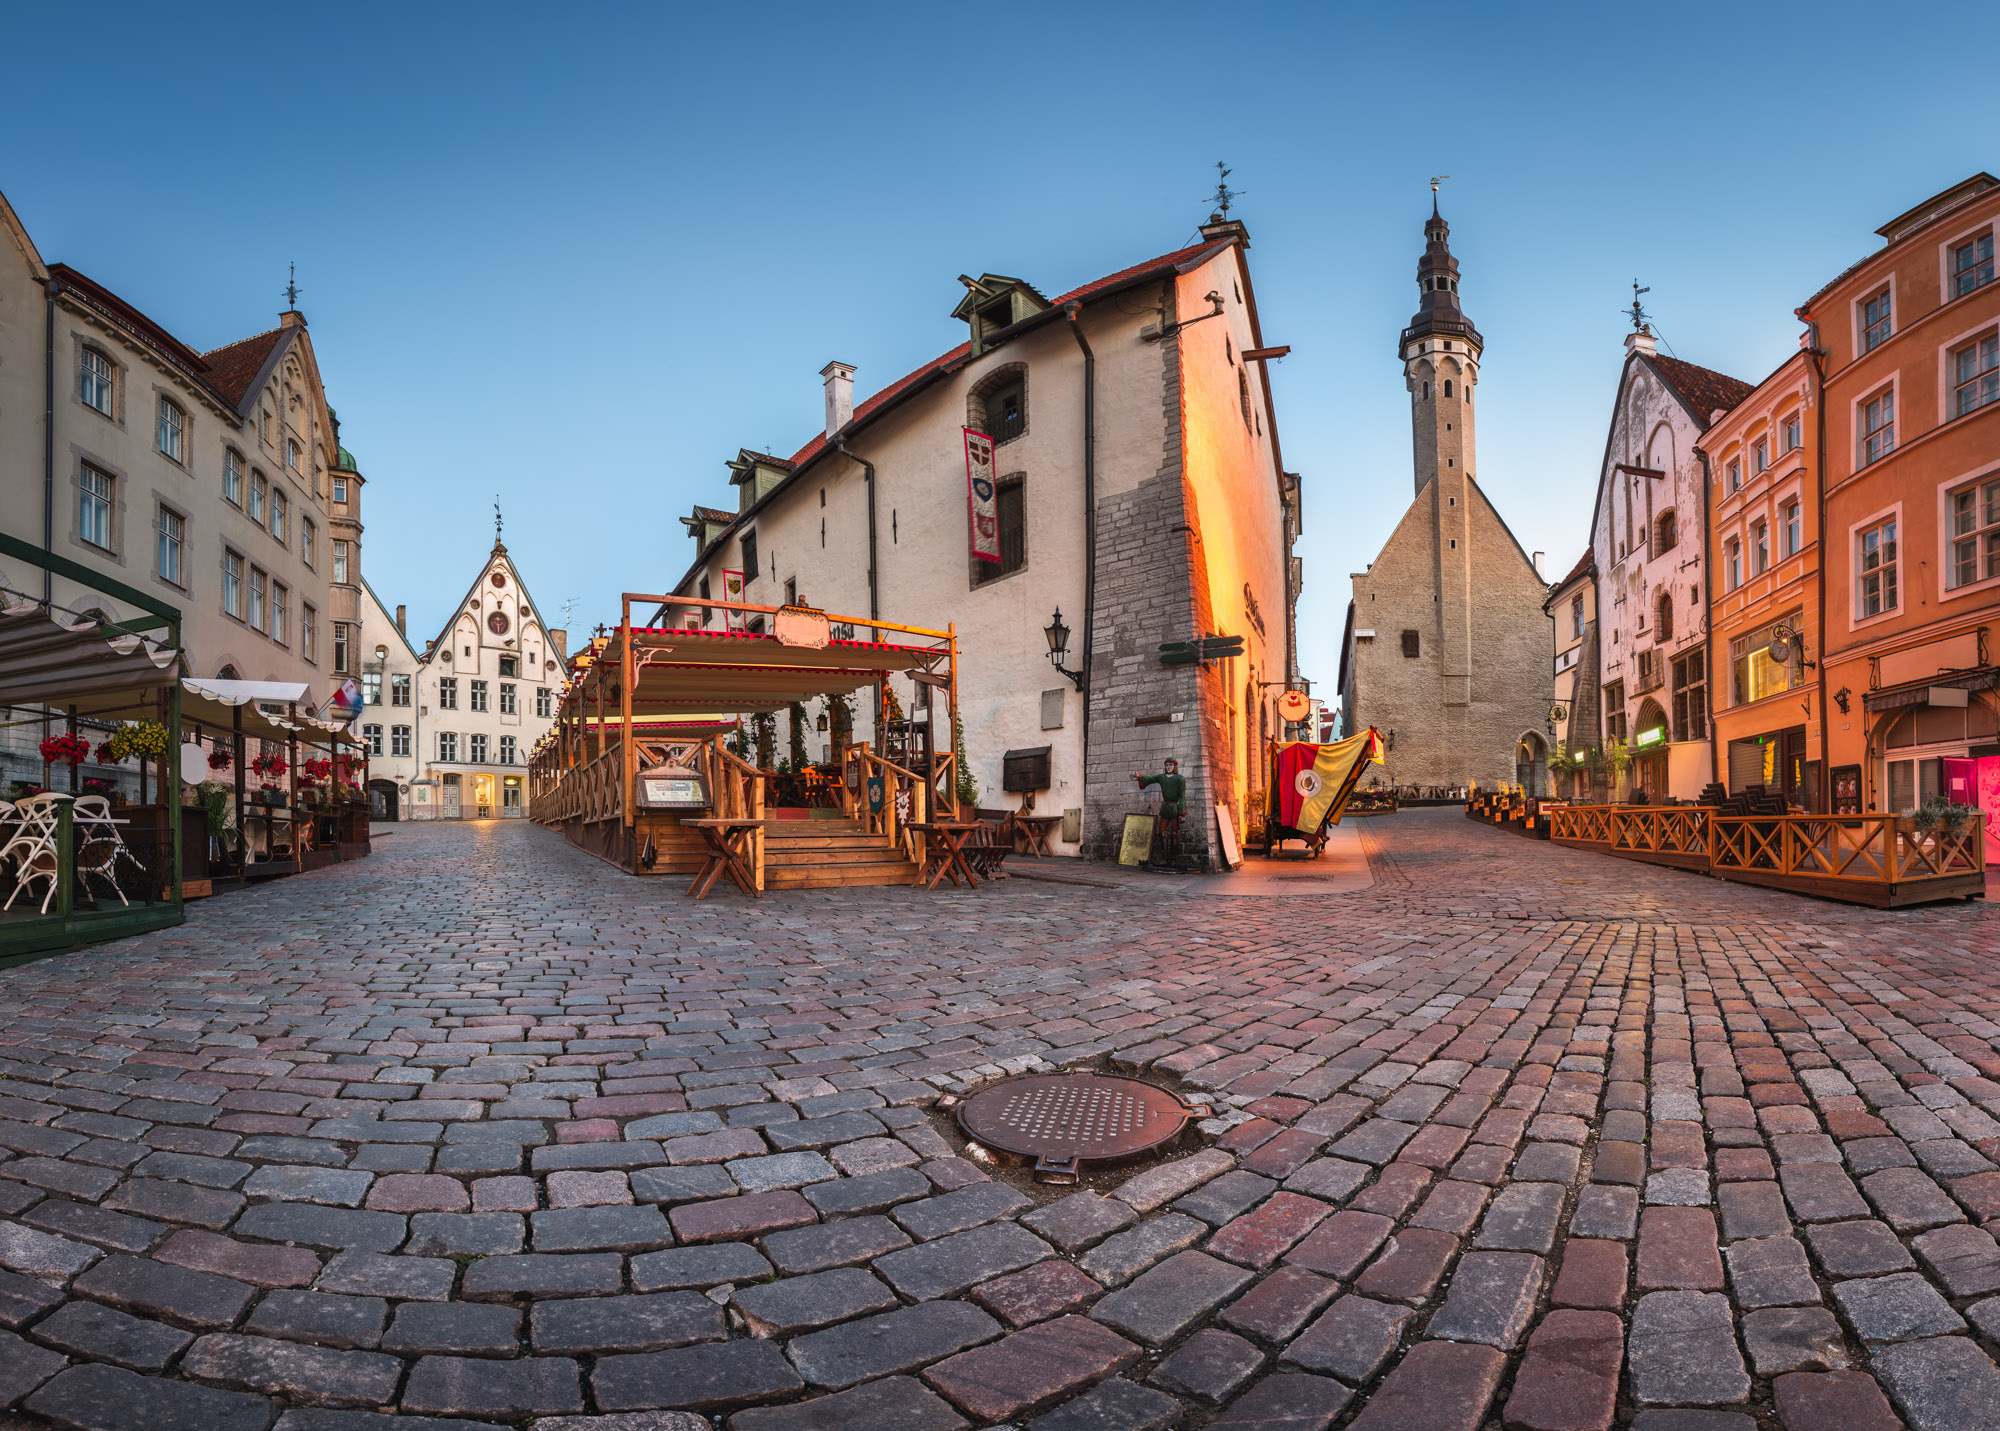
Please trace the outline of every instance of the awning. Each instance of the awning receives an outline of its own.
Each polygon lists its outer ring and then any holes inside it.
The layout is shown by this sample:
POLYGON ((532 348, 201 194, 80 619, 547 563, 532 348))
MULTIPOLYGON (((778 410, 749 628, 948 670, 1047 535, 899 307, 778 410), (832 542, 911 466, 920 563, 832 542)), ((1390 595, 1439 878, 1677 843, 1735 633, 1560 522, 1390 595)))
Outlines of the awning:
POLYGON ((0 590, 0 702, 65 708, 72 705, 97 711, 151 714, 156 693, 173 682, 179 651, 139 635, 120 631, 93 618, 54 608, 12 592, 0 590))
POLYGON ((1981 670, 1936 676, 1864 694, 1864 710, 1875 712, 1929 704, 1929 690, 1936 688, 1976 691, 1993 690, 2000 681, 2000 668, 1989 667, 1981 670))
MULTIPOLYGON (((847 695, 874 685, 884 673, 928 673, 949 655, 946 645, 909 646, 873 641, 832 640, 822 648, 790 645, 767 633, 635 628, 631 637, 638 670, 631 702, 635 723, 648 718, 672 719, 775 711, 833 694, 847 695)), ((615 682, 621 665, 620 632, 615 633, 592 667, 593 682, 615 682)), ((586 716, 595 715, 597 700, 579 681, 566 694, 586 716)), ((604 700, 606 718, 619 711, 619 701, 604 700)), ((608 697, 609 684, 596 687, 608 697)))
POLYGON ((183 681, 184 690, 207 696, 221 703, 232 706, 261 701, 290 705, 306 701, 307 683, 227 680, 216 678, 190 678, 183 681))

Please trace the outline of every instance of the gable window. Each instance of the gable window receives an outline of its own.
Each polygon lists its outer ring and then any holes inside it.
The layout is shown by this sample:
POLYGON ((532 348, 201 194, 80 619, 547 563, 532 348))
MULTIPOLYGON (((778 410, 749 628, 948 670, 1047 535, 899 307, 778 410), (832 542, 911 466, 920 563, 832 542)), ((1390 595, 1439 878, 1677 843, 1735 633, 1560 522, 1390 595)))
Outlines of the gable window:
POLYGON ((162 506, 158 511, 156 532, 158 573, 161 578, 177 586, 185 586, 184 573, 185 524, 182 516, 162 506))
POLYGON ((503 677, 512 677, 518 675, 518 658, 513 655, 502 654, 499 658, 499 675, 503 677))
POLYGON ((1731 493, 1740 490, 1742 483, 1742 471, 1740 459, 1731 459, 1726 465, 1726 490, 1731 493))
POLYGON ((85 404, 107 416, 113 413, 113 368, 108 358, 95 348, 86 347, 81 350, 79 372, 79 396, 85 404))
POLYGON ((474 764, 487 764, 489 739, 485 733, 472 733, 468 739, 468 762, 474 764))
POLYGON ((740 541, 743 577, 746 585, 757 578, 759 574, 757 538, 755 531, 744 533, 740 541))
POLYGON ((1743 578, 1741 542, 1732 537, 1725 545, 1726 565, 1726 590, 1732 591, 1740 587, 1743 578))
POLYGON ((1670 508, 1662 512, 1655 521, 1654 548, 1656 554, 1671 550, 1677 545, 1677 524, 1674 510, 1670 508))
POLYGON ((1769 549, 1768 528, 1766 522, 1758 521, 1753 525, 1751 534, 1752 544, 1752 574, 1760 574, 1767 570, 1769 565, 1769 549))
POLYGON ((259 423, 259 432, 262 442, 269 446, 272 436, 272 424, 270 412, 268 407, 260 408, 259 423))
POLYGON ((79 480, 78 534, 82 541, 107 551, 112 548, 112 519, 114 495, 114 479, 107 473, 87 464, 81 468, 79 480))
POLYGON ((1401 632, 1401 649, 1403 657, 1413 659, 1421 657, 1421 639, 1419 630, 1406 629, 1401 632))
POLYGON ((1585 620, 1584 613, 1585 605, 1583 596, 1579 595, 1572 599, 1570 611, 1571 612, 1572 638, 1579 638, 1583 635, 1585 620))
POLYGON ((488 683, 484 680, 470 680, 469 685, 469 696, 468 707, 470 711, 483 713, 489 711, 489 694, 488 683))
POLYGON ((370 723, 363 726, 362 731, 368 754, 374 758, 379 758, 384 754, 383 727, 379 724, 370 723))
POLYGON ((1685 654, 1674 659, 1671 666, 1672 700, 1672 738, 1676 741, 1700 740, 1706 733, 1707 704, 1706 687, 1706 648, 1698 644, 1685 654))
POLYGON ((1892 452, 1895 444, 1894 425, 1894 391, 1892 387, 1864 404, 1862 414, 1863 465, 1871 464, 1892 452))
POLYGON ((1799 415, 1794 414, 1784 419, 1782 426, 1784 452, 1788 453, 1799 450, 1802 445, 1802 427, 1799 415))
POLYGON ((438 702, 440 710, 454 710, 458 708, 458 682, 456 677, 442 677, 438 683, 438 702))
POLYGON ((1788 557, 1796 554, 1802 549, 1802 502, 1795 498, 1784 503, 1780 510, 1780 516, 1783 533, 1783 554, 1788 557))
POLYGON ((242 614, 243 561, 239 554, 225 549, 223 560, 222 589, 223 608, 226 614, 240 618, 242 614))
POLYGON ((540 718, 550 718, 552 714, 552 689, 545 687, 539 687, 536 694, 536 715, 540 718))
POLYGON ((232 504, 241 507, 243 502, 243 458, 234 448, 225 450, 223 496, 232 504))
POLYGON ((269 485, 266 478, 260 473, 253 471, 250 489, 250 498, 248 512, 250 519, 260 525, 264 523, 269 494, 269 485))
POLYGON ((1753 475, 1760 474, 1769 469, 1769 438, 1759 438, 1752 447, 1752 467, 1753 475))
POLYGON ((510 735, 502 735, 499 739, 499 763, 503 765, 513 765, 517 763, 517 737, 510 735))
POLYGON ((1897 536, 1895 519, 1890 519, 1865 529, 1858 538, 1857 609, 1861 617, 1872 617, 1896 609, 1898 605, 1897 576, 1897 536))
POLYGON ((1892 320, 1891 307, 1892 303, 1890 290, 1886 288, 1863 304, 1863 320, 1862 351, 1867 352, 1883 343, 1891 334, 1892 320))
POLYGON ((301 518, 300 547, 302 560, 309 570, 316 566, 316 524, 308 518, 301 518))
POLYGON ((390 702, 391 706, 406 707, 411 706, 411 677, 407 674, 398 674, 390 676, 390 702))
POLYGON ((1988 334, 1951 354, 1953 389, 1952 415, 1963 416, 2000 398, 2000 334, 1988 334))
POLYGON ((332 581, 337 584, 347 583, 349 579, 348 573, 351 544, 348 540, 335 539, 332 543, 332 581))
POLYGON ((393 757, 408 757, 411 753, 411 727, 404 725, 391 726, 389 754, 393 757))
POLYGON ((438 760, 445 763, 456 763, 458 759, 458 747, 457 734, 453 732, 439 732, 438 737, 438 760))
POLYGON ((1992 230, 1988 231, 1953 249, 1951 255, 1951 272, 1954 298, 1964 296, 1994 279, 1994 238, 1992 230))
POLYGON ((159 399, 156 437, 157 449, 175 463, 184 463, 186 447, 186 415, 176 403, 164 396, 159 399))
POLYGON ((247 619, 250 626, 261 632, 265 627, 268 586, 268 576, 262 569, 253 565, 250 569, 249 601, 247 619))
POLYGON ((349 668, 350 638, 350 623, 334 622, 333 627, 332 668, 335 672, 345 673, 349 668))
POLYGON ((315 607, 309 603, 302 603, 301 640, 303 658, 309 661, 317 661, 317 612, 315 607))
POLYGON ((973 561, 975 586, 1023 569, 1026 560, 1025 479, 1020 473, 1001 479, 996 490, 996 503, 999 528, 1001 562, 997 563, 980 560, 973 561))
POLYGON ((499 686, 499 714, 512 715, 518 714, 517 685, 503 681, 499 686))
POLYGON ((1961 489, 1951 494, 1952 550, 1951 586, 1955 588, 2000 575, 2000 478, 1961 489))

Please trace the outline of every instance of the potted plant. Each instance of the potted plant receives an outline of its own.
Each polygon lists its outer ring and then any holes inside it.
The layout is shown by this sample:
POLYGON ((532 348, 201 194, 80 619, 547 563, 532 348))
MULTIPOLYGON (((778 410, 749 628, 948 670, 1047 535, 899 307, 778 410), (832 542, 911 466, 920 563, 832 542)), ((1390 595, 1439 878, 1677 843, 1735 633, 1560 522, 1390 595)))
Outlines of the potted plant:
POLYGON ((47 764, 67 763, 73 767, 90 758, 91 751, 88 741, 79 734, 46 737, 38 744, 41 757, 47 764))
POLYGON ((122 725, 106 743, 114 759, 122 762, 127 759, 156 760, 166 756, 168 748, 168 733, 164 727, 155 722, 143 721, 122 725))
POLYGON ((260 788, 261 797, 265 805, 271 807, 283 807, 287 802, 287 796, 285 791, 279 786, 269 783, 263 783, 260 788))
POLYGON ((211 770, 220 772, 229 770, 233 764, 233 756, 229 748, 220 744, 212 748, 208 756, 208 765, 211 770))

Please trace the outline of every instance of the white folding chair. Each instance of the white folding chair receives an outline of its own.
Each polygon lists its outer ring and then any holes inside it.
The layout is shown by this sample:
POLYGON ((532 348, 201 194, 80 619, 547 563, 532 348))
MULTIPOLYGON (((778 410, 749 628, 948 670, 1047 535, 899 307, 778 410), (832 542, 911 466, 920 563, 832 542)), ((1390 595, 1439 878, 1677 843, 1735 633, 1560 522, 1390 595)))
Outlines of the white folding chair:
POLYGON ((109 841, 115 848, 113 859, 122 858, 143 874, 146 866, 136 858, 118 831, 120 822, 112 816, 108 797, 95 795, 78 797, 74 802, 74 820, 80 836, 109 841))
POLYGON ((58 886, 60 867, 57 844, 58 822, 57 808, 62 797, 52 794, 27 797, 13 807, 18 824, 0 852, 0 866, 12 859, 16 864, 14 887, 1 911, 11 908, 16 898, 36 880, 46 880, 47 887, 40 911, 45 914, 58 886))

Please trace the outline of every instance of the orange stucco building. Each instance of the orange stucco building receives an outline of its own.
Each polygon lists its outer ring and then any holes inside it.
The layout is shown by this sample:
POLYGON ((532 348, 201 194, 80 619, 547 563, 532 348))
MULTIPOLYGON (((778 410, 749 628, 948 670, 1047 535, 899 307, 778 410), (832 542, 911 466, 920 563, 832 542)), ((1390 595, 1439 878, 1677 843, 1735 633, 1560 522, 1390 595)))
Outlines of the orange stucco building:
POLYGON ((1976 804, 1965 762, 2000 755, 1995 638, 2000 628, 2000 284, 1995 284, 1995 228, 2000 219, 2000 180, 1982 173, 1922 203, 1878 229, 1886 245, 1836 278, 1799 309, 1815 356, 1824 591, 1819 650, 1806 643, 1827 698, 1824 758, 1830 809, 1901 812, 1940 792, 1976 804))

